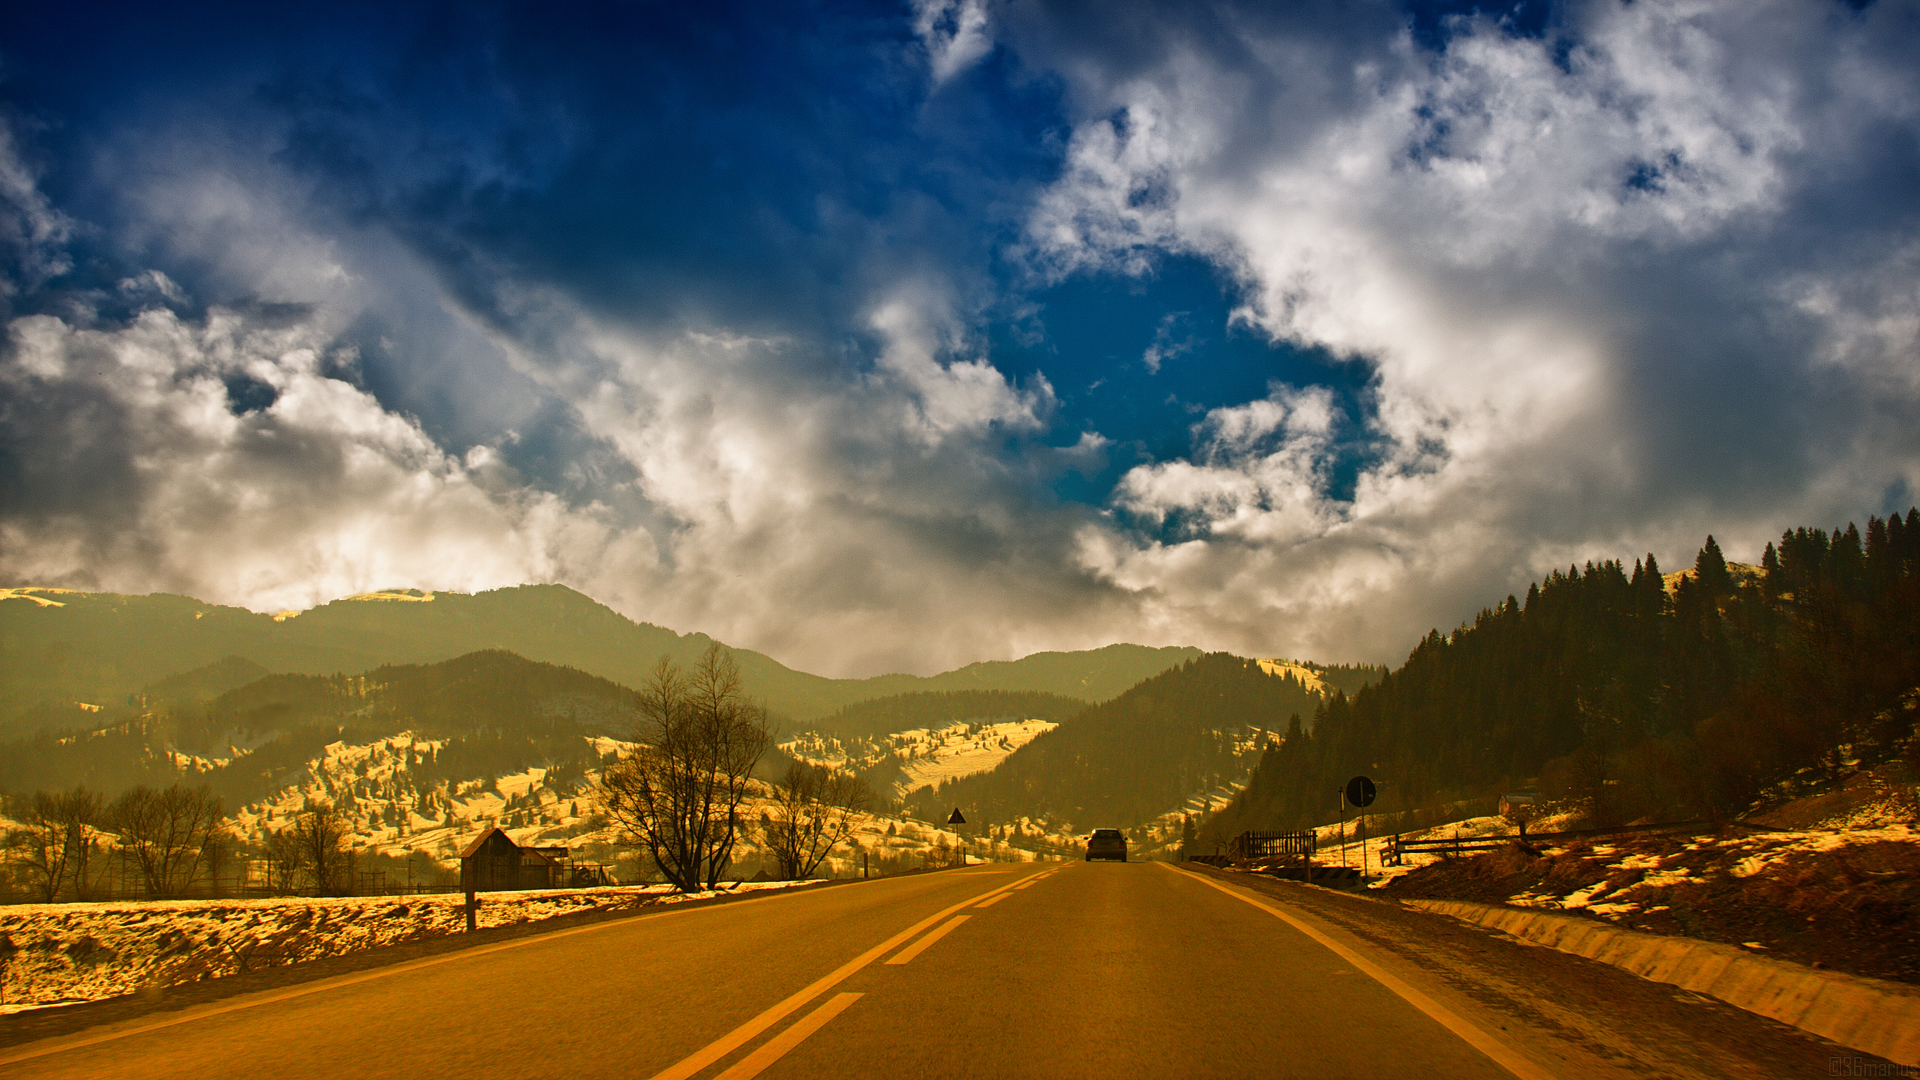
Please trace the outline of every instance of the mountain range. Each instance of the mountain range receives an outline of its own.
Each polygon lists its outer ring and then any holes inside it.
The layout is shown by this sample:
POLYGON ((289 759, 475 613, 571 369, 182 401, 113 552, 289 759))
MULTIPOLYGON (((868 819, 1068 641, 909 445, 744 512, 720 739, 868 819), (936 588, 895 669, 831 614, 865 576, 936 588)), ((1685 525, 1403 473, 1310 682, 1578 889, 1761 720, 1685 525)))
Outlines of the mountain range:
MULTIPOLYGON (((713 639, 632 620, 562 585, 529 585, 470 594, 388 590, 340 600, 305 611, 269 615, 168 594, 136 596, 30 588, 0 589, 0 737, 95 725, 138 714, 153 693, 206 697, 235 688, 267 672, 314 675, 357 674, 388 664, 432 664, 482 650, 504 650, 535 661, 566 666, 628 686, 638 686, 661 655, 689 665, 713 639)), ((933 676, 890 674, 861 679, 833 679, 794 670, 759 652, 731 650, 749 689, 786 727, 810 722, 858 701, 916 692, 990 690, 1045 692, 1091 702, 1112 698, 1137 682, 1199 655, 1198 649, 1117 644, 1083 652, 1043 652, 1013 661, 987 661, 933 676)))

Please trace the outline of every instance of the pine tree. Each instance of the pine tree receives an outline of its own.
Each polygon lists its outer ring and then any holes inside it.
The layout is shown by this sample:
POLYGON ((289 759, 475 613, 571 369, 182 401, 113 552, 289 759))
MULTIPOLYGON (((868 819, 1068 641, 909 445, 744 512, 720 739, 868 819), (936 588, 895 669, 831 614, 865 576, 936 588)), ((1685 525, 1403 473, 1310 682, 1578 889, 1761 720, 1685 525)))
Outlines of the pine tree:
POLYGON ((1732 580, 1722 553, 1714 538, 1709 534, 1697 557, 1695 567, 1697 580, 1707 591, 1707 595, 1717 601, 1733 593, 1732 580))

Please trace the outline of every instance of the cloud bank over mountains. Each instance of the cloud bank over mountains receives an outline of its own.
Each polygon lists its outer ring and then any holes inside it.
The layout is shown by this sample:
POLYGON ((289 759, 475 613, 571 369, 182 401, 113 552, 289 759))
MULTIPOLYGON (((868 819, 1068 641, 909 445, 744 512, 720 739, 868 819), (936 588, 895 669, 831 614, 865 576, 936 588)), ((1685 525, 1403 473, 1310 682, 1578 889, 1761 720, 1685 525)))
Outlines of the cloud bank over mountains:
POLYGON ((118 87, 45 74, 74 55, 57 20, 0 39, 7 142, 1 146, 0 573, 12 582, 187 594, 274 611, 395 584, 454 590, 559 580, 644 620, 705 632, 829 675, 915 670, 1126 639, 1338 660, 1398 660, 1417 638, 1568 562, 1652 552, 1676 566, 1711 532, 1739 559, 1788 523, 1858 520, 1920 499, 1920 66, 1920 21, 1912 4, 1569 3, 1539 21, 1377 6, 1036 6, 972 1, 858 8, 751 30, 683 15, 632 25, 555 26, 513 14, 392 25, 375 51, 309 34, 310 57, 247 41, 227 68, 148 57, 118 87), (1141 319, 1124 353, 1067 301, 1088 289, 1141 319), (1204 266, 1218 305, 1196 315, 1177 275, 1204 266), (1128 431, 1100 394, 1126 399, 1128 431))

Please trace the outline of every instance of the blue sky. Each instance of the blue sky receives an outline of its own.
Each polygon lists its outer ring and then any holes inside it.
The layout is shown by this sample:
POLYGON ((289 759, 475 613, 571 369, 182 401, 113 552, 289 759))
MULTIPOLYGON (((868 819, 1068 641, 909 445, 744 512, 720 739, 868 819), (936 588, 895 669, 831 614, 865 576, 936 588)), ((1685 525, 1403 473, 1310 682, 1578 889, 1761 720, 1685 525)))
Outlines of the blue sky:
POLYGON ((1132 639, 1330 660, 1396 661, 1420 637, 1568 562, 1654 553, 1678 567, 1711 530, 1737 559, 1790 523, 1834 524, 1907 506, 1920 479, 1917 8, 1912 3, 1156 5, 921 0, 890 4, 351 7, 33 9, 0 30, 0 570, 12 583, 173 592, 278 611, 391 584, 460 589, 560 580, 641 619, 712 634, 828 675, 937 670, 974 660, 1132 639))

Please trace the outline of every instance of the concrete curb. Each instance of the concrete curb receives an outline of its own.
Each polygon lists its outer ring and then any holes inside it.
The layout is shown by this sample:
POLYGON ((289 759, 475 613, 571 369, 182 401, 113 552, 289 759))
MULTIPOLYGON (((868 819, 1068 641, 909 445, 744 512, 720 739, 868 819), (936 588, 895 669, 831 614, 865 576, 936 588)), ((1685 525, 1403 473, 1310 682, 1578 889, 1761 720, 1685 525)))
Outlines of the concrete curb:
POLYGON ((1616 928, 1575 917, 1466 902, 1418 899, 1405 901, 1410 905, 1502 931, 1535 943, 1619 967, 1641 977, 1712 996, 1737 1007, 1775 1019, 1843 1045, 1907 1066, 1920 1065, 1920 987, 1824 970, 1755 955, 1733 946, 1616 928))

